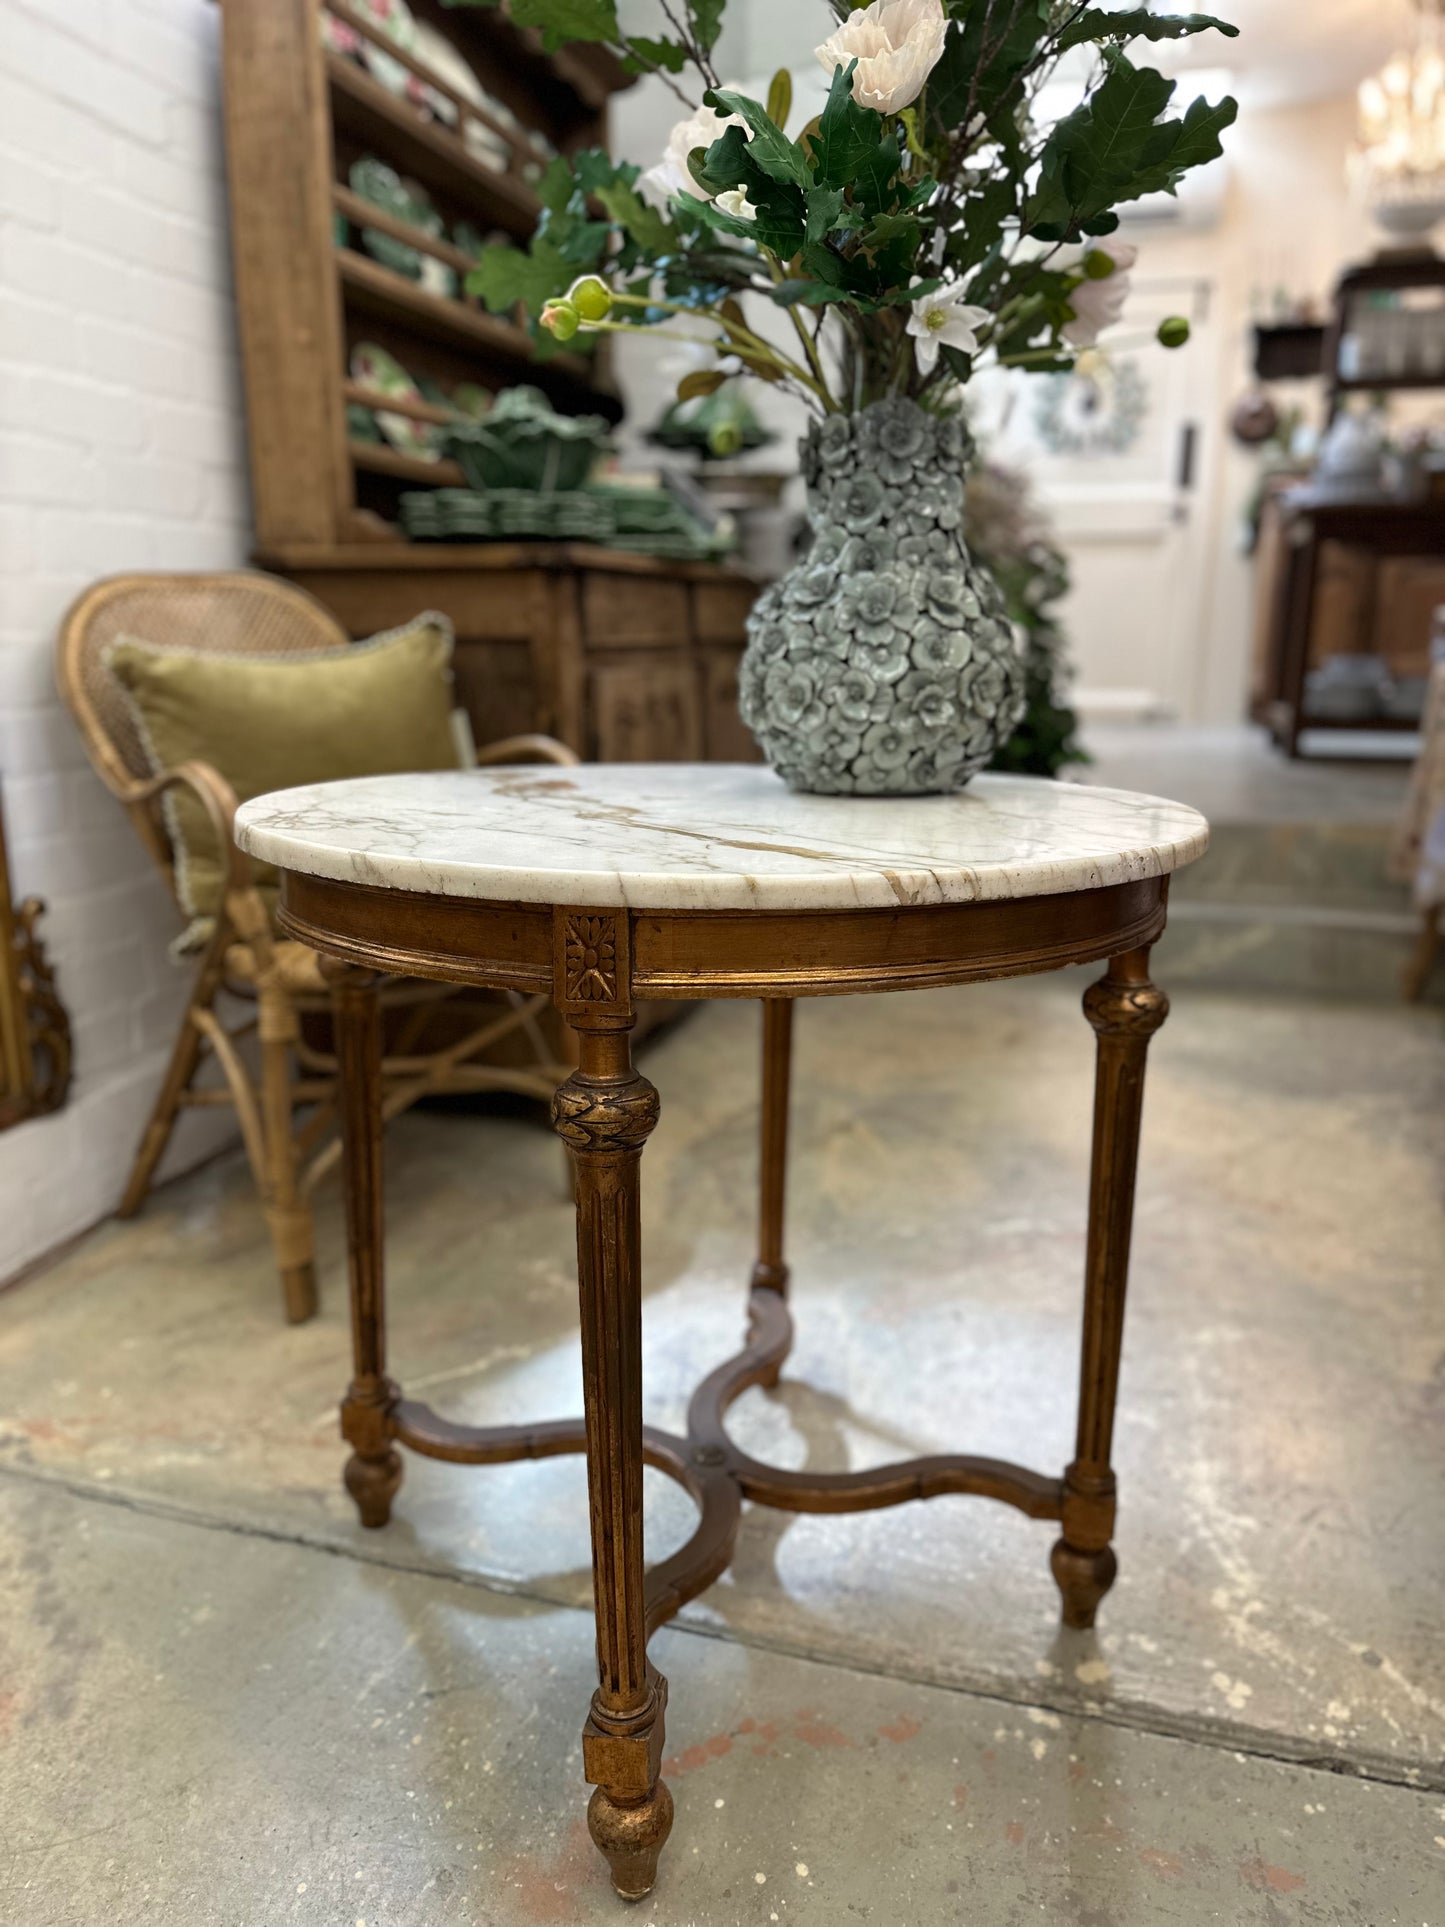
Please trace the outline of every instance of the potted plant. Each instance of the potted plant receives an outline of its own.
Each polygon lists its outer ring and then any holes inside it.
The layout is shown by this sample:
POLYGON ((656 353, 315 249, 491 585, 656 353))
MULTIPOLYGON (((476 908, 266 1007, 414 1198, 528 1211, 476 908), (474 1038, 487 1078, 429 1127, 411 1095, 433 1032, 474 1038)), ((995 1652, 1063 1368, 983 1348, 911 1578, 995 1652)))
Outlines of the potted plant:
MULTIPOLYGON (((592 151, 554 162, 542 184, 543 216, 529 250, 491 249, 468 283, 498 311, 522 302, 552 339, 638 328, 707 342, 717 363, 685 378, 680 398, 711 394, 736 368, 799 393, 815 414, 802 449, 815 539, 805 559, 757 601, 741 681, 742 711, 769 760, 797 788, 826 792, 915 793, 956 788, 986 764, 1022 714, 1025 682, 1015 632, 996 581, 968 551, 961 528, 969 442, 959 395, 981 364, 1061 372, 1120 315, 1136 250, 1117 238, 1120 204, 1175 187, 1186 171, 1216 157, 1236 103, 1200 100, 1173 114, 1174 82, 1131 56, 1132 43, 1236 30, 1211 16, 1110 9, 1081 0, 877 0, 850 13, 820 3, 818 57, 831 81, 822 115, 792 130, 790 76, 780 72, 762 102, 723 84, 712 60, 726 0, 659 0, 661 33, 643 38, 620 29, 614 0, 509 0, 513 21, 542 29, 545 43, 604 42, 635 71, 659 74, 684 109, 661 160, 645 173, 592 151), (1066 57, 1090 66, 1076 107, 1042 125, 1036 98, 1066 57), (760 300, 782 312, 782 330, 760 321, 760 300)), ((1187 339, 1187 322, 1175 318, 1158 330, 1166 348, 1187 339)))

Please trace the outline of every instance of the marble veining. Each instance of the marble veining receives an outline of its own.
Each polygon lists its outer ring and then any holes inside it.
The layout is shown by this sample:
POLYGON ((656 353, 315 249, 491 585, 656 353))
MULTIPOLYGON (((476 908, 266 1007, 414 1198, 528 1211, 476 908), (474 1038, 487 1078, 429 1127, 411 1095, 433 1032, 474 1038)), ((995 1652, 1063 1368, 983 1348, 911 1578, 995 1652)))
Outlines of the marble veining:
POLYGON ((1208 823, 1195 809, 1157 797, 1033 778, 984 775, 954 794, 890 798, 799 794, 761 765, 616 765, 528 766, 357 779, 275 792, 242 805, 235 830, 242 849, 278 867, 325 878, 454 897, 643 909, 848 909, 1040 896, 1162 875, 1193 861, 1208 848, 1208 823))

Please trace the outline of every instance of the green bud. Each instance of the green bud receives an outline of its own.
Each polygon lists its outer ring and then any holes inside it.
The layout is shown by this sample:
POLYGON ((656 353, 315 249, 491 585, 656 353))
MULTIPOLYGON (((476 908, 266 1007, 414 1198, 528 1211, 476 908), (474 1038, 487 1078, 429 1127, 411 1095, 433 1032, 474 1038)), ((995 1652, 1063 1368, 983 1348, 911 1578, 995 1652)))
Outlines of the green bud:
POLYGON ((724 420, 713 425, 708 432, 709 447, 715 457, 726 458, 738 453, 742 444, 741 434, 736 422, 724 420))
POLYGON ((1157 338, 1165 348, 1176 349, 1186 344, 1190 337, 1190 323, 1185 317, 1171 316, 1161 322, 1157 331, 1157 338))
POLYGON ((595 275, 579 278, 570 289, 567 299, 577 310, 582 319, 595 322, 606 318, 612 306, 612 295, 605 283, 595 275))
POLYGON ((1086 278, 1092 280, 1104 280, 1112 277, 1116 271, 1117 265, 1113 258, 1102 249, 1091 249, 1084 257, 1081 265, 1086 278))
POLYGON ((541 324, 559 341, 568 341, 577 334, 581 319, 577 307, 568 299, 558 299, 549 302, 542 310, 541 324))

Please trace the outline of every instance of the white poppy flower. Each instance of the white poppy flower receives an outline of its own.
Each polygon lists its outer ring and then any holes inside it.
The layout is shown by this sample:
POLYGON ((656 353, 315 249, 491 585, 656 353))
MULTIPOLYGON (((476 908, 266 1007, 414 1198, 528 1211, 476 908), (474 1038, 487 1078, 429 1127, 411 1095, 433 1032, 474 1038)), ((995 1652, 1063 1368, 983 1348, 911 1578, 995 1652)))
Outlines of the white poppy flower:
POLYGON ((710 191, 694 179, 688 167, 689 154, 697 148, 708 149, 720 138, 727 127, 732 125, 747 126, 738 115, 723 117, 710 108, 702 107, 694 114, 677 122, 672 129, 665 154, 659 162, 640 176, 637 186, 644 199, 665 213, 678 193, 688 192, 702 199, 714 199, 710 191))
POLYGON ((720 192, 715 198, 715 204, 724 213, 744 222, 755 222, 758 216, 759 209, 747 199, 746 189, 741 188, 720 192))
POLYGON ((1067 297, 1074 316, 1062 329, 1063 338, 1077 348, 1092 348, 1102 332, 1120 321, 1130 288, 1130 272, 1138 256, 1138 247, 1110 236, 1094 242, 1091 252, 1102 253, 1115 263, 1113 273, 1101 279, 1085 278, 1067 297))
POLYGON ((991 318, 987 309, 963 302, 963 287, 960 283, 945 284, 914 301, 906 332, 916 340, 916 359, 920 371, 926 375, 932 373, 937 364, 941 346, 948 345, 970 355, 978 350, 977 329, 991 318))
POLYGON ((943 53, 947 26, 942 0, 873 0, 871 5, 855 9, 832 36, 815 50, 819 62, 831 77, 836 68, 857 60, 852 82, 853 100, 882 114, 896 114, 918 99, 928 77, 943 53))

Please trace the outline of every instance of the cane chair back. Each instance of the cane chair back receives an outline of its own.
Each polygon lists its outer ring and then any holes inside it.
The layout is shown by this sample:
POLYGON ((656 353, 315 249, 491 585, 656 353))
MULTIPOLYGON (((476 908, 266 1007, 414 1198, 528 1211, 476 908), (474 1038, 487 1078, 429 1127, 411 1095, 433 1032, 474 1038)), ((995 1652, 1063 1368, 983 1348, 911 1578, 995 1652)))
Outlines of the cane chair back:
POLYGON ((127 806, 147 847, 174 888, 172 853, 158 801, 137 801, 133 791, 153 771, 125 694, 106 661, 110 646, 123 636, 196 652, 263 657, 309 654, 348 647, 347 634, 317 600, 295 586, 256 572, 219 574, 129 575, 106 578, 86 591, 66 614, 59 640, 56 669, 61 694, 77 723, 91 763, 104 782, 127 806))

